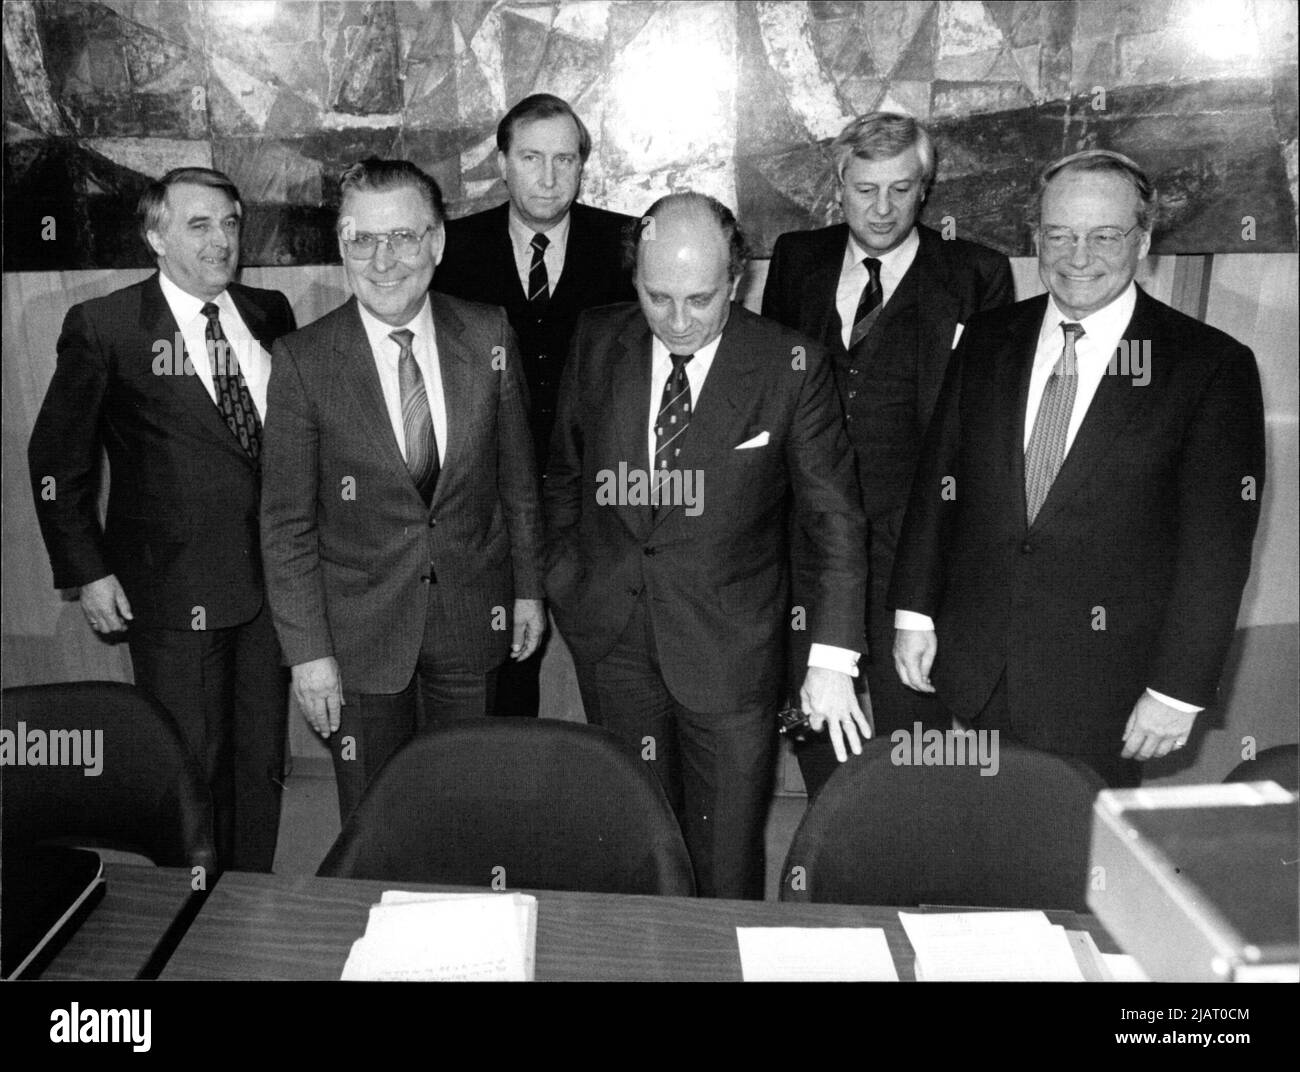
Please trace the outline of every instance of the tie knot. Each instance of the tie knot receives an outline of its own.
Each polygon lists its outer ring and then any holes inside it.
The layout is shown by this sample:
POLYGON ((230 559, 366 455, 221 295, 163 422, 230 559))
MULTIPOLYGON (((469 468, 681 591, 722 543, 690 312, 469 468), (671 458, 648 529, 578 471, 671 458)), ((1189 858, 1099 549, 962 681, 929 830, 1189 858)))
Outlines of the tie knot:
POLYGON ((210 321, 217 321, 219 316, 219 308, 215 303, 207 302, 202 306, 201 313, 210 321))
POLYGON ((696 355, 692 354, 681 355, 670 353, 669 356, 673 366, 674 373, 680 372, 684 367, 696 355))
POLYGON ((871 257, 864 257, 862 262, 867 269, 872 279, 875 280, 879 278, 881 261, 877 258, 871 257))
POLYGON ((410 350, 414 337, 414 333, 408 329, 398 329, 389 333, 389 338, 396 342, 403 351, 410 350))
POLYGON ((533 249, 539 253, 544 252, 551 242, 545 234, 540 232, 534 234, 531 240, 530 244, 533 249))
POLYGON ((1085 330, 1080 323, 1074 322, 1062 322, 1060 325, 1065 336, 1067 344, 1086 334, 1085 330))

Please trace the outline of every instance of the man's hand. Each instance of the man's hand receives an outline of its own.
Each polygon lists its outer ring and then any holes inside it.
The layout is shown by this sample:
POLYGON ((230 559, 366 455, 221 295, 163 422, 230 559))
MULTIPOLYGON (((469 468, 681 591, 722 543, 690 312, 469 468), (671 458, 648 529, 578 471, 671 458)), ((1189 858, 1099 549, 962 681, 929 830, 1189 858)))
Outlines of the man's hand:
POLYGON ((547 623, 543 599, 515 599, 514 604, 514 614, 511 659, 515 661, 522 661, 532 655, 540 643, 544 635, 547 623))
POLYGON ((343 703, 340 677, 335 657, 329 656, 293 666, 291 670, 292 678, 292 691, 308 722, 316 732, 326 739, 339 728, 340 708, 343 703))
POLYGON ((91 627, 95 632, 104 634, 125 631, 127 622, 134 618, 126 595, 115 575, 111 574, 80 587, 80 600, 82 609, 91 627))
POLYGON ((1145 691, 1135 705, 1126 725, 1122 758, 1143 761, 1162 757, 1185 745, 1197 712, 1182 712, 1158 700, 1145 691))
POLYGON ((808 668, 800 694, 801 707, 809 716, 809 724, 812 731, 819 732, 826 726, 838 761, 843 762, 847 759, 845 739, 854 754, 862 754, 861 741, 872 737, 872 730, 857 701, 852 677, 842 672, 814 666, 808 668))
POLYGON ((896 670, 902 683, 916 691, 934 694, 935 689, 930 680, 930 673, 937 651, 937 636, 934 630, 896 629, 893 655, 896 670))

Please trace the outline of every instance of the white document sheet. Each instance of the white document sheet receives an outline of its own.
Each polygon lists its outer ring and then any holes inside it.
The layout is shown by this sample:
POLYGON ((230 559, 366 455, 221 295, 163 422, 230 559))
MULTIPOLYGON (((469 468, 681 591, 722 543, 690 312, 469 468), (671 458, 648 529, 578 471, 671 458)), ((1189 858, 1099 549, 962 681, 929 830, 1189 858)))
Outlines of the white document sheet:
POLYGON ((1065 928, 1053 925, 1042 912, 898 913, 916 955, 917 981, 1084 981, 1065 928))
POLYGON ((737 927, 737 935, 744 981, 772 982, 827 981, 899 981, 883 930, 876 928, 765 928, 737 927))

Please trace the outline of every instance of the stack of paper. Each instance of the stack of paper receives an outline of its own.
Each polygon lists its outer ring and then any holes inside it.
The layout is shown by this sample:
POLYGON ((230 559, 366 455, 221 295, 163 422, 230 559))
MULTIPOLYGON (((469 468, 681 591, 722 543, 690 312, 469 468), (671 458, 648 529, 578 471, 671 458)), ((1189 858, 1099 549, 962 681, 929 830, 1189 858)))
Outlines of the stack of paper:
POLYGON ((751 928, 737 927, 737 935, 744 981, 796 982, 803 981, 899 981, 883 929, 869 928, 751 928))
POLYGON ((1085 980, 1064 927, 1052 925, 1043 912, 898 913, 916 955, 916 977, 918 981, 1081 981, 1085 980))
POLYGON ((385 891, 380 904, 372 906, 365 934, 354 943, 343 971, 342 980, 399 981, 532 981, 534 977, 537 902, 533 896, 515 893, 477 894, 446 894, 385 891))

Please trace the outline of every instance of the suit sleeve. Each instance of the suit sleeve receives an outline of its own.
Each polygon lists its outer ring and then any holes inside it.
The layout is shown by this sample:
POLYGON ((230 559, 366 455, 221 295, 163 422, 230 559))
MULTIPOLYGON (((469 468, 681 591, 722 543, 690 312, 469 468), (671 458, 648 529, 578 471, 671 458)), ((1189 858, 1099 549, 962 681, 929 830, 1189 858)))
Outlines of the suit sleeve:
POLYGON ((956 495, 945 494, 947 478, 956 478, 961 432, 961 398, 964 366, 970 351, 964 334, 961 342, 950 358, 933 417, 929 422, 898 543, 898 548, 886 603, 889 608, 906 610, 926 615, 933 619, 937 613, 944 586, 944 552, 955 516, 960 486, 956 488, 956 495))
POLYGON ((786 273, 786 244, 781 236, 774 245, 765 282, 761 306, 761 315, 795 328, 798 327, 797 311, 791 310, 788 298, 788 287, 784 277, 786 273))
POLYGON ((101 456, 100 418, 109 379, 108 363, 101 340, 84 306, 78 305, 68 312, 57 345, 57 366, 33 429, 28 449, 29 470, 38 520, 51 563, 55 588, 75 588, 111 574, 102 550, 103 533, 98 514, 98 480, 101 456))
POLYGON ((1265 476, 1265 450, 1262 394, 1257 367, 1250 349, 1237 345, 1226 347, 1222 362, 1204 391, 1187 427, 1178 474, 1178 523, 1174 578, 1153 657, 1148 687, 1181 701, 1201 707, 1214 703, 1223 663, 1235 630, 1241 596, 1249 574, 1265 476))
POLYGON ((274 345, 262 454, 261 538, 268 597, 286 663, 292 666, 333 655, 334 647, 329 624, 319 552, 317 505, 319 476, 319 429, 313 406, 294 353, 284 339, 274 345))
POLYGON ((867 527, 859 496, 853 452, 845 429, 841 403, 833 385, 829 363, 820 347, 807 348, 807 371, 792 373, 801 377, 801 388, 791 433, 787 443, 787 460, 793 485, 796 515, 805 536, 794 549, 798 559, 794 564, 795 575, 810 579, 813 604, 809 609, 809 635, 812 642, 855 651, 862 651, 867 585, 867 527))
POLYGON ((544 596, 541 571, 542 553, 542 532, 537 473, 528 414, 527 388, 518 345, 504 310, 498 310, 500 332, 505 349, 505 367, 501 376, 498 406, 498 460, 497 483, 510 539, 515 598, 540 600, 544 596))
POLYGON ((546 539, 545 563, 548 574, 561 559, 576 560, 575 546, 581 515, 581 490, 583 467, 583 442, 580 418, 583 354, 588 318, 585 314, 579 317, 565 363, 558 392, 557 409, 548 458, 548 468, 543 490, 546 539))

